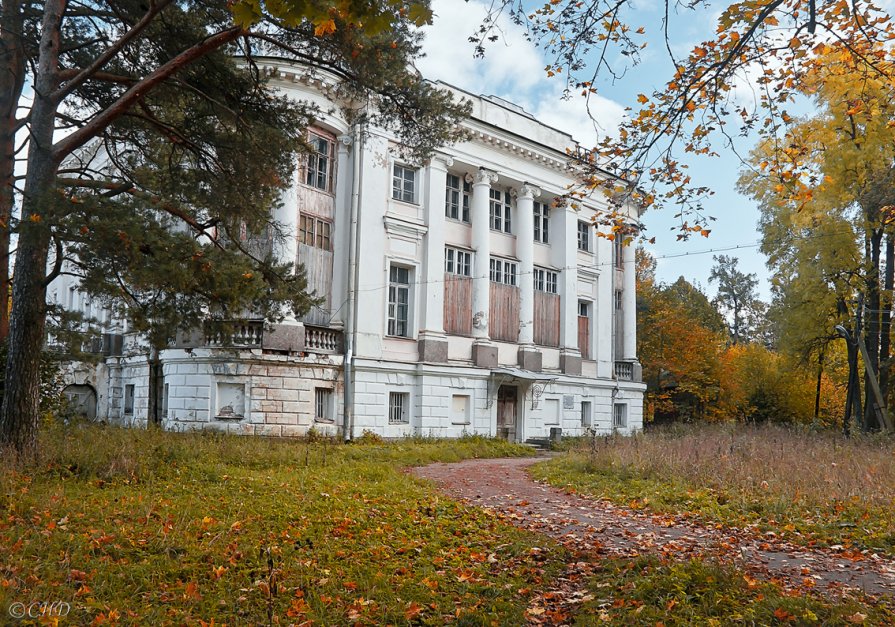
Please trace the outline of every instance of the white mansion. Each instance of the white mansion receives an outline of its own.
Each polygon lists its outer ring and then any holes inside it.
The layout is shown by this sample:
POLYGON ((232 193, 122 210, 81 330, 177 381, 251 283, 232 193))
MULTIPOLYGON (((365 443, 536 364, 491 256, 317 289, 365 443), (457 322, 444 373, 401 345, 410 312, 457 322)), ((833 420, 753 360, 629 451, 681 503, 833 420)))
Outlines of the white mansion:
MULTIPOLYGON (((302 265, 322 303, 301 320, 287 319, 275 326, 247 319, 231 334, 199 333, 181 336, 163 353, 157 416, 150 416, 147 357, 138 340, 107 316, 101 364, 70 368, 68 395, 87 412, 113 422, 143 424, 156 418, 166 429, 217 429, 239 434, 293 436, 314 429, 353 438, 367 429, 388 438, 412 434, 442 437, 473 433, 523 440, 548 436, 555 427, 572 436, 585 430, 629 432, 641 428, 643 391, 636 355, 634 248, 596 237, 590 216, 607 206, 603 198, 592 198, 577 210, 552 203, 573 181, 565 149, 576 146, 571 136, 540 123, 522 109, 498 98, 474 96, 442 84, 473 103, 468 140, 440 151, 422 168, 400 160, 393 136, 374 128, 358 134, 335 112, 323 114, 308 134, 316 151, 302 164, 275 219, 294 233, 278 253, 302 265)), ((330 112, 326 83, 272 60, 267 64, 275 85, 294 97, 314 101, 330 112)), ((50 286, 48 299, 96 315, 73 279, 62 277, 50 286)), ((632 220, 639 218, 634 206, 627 209, 632 220)))

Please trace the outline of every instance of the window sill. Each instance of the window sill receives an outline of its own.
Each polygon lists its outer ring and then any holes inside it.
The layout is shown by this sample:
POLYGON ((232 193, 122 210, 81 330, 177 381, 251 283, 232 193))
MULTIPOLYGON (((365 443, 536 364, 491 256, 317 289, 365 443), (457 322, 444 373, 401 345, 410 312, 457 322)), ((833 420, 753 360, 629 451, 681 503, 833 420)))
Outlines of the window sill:
POLYGON ((315 186, 307 184, 308 183, 299 182, 300 186, 306 189, 321 193, 334 198, 335 196, 335 192, 319 188, 315 186))
POLYGON ((233 414, 234 415, 216 415, 214 420, 227 421, 231 421, 235 422, 243 420, 245 416, 233 414))
POLYGON ((392 335, 386 334, 385 337, 389 339, 397 340, 410 341, 416 341, 415 337, 406 336, 402 336, 392 335))

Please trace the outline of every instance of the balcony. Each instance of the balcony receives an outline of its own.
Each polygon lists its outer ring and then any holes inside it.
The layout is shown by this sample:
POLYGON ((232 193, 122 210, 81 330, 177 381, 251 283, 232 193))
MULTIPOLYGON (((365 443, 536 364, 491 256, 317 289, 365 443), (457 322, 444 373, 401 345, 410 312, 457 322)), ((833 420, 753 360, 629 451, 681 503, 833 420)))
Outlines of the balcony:
POLYGON ((259 349, 299 353, 330 354, 342 353, 342 334, 341 330, 318 326, 301 325, 268 326, 264 320, 239 320, 237 321, 217 321, 205 323, 203 334, 179 334, 176 346, 182 348, 208 347, 213 348, 259 349), (275 335, 279 336, 279 340, 272 340, 275 335), (284 329, 288 330, 284 337, 283 333, 284 329))
POLYGON ((616 379, 622 381, 640 382, 642 378, 642 372, 640 364, 634 360, 614 361, 614 374, 616 379))
POLYGON ((212 347, 245 348, 261 348, 264 329, 264 320, 246 320, 244 321, 227 321, 207 323, 204 331, 205 346, 212 347))

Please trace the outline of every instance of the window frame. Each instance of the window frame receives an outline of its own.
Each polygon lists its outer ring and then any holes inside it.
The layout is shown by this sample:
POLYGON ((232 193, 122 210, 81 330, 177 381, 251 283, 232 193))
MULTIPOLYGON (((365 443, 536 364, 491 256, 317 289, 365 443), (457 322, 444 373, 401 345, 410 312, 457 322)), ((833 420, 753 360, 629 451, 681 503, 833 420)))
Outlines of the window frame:
POLYGON ((489 280, 493 283, 511 286, 518 286, 518 262, 492 256, 489 260, 489 280), (506 280, 509 276, 510 280, 506 280))
POLYGON ((332 252, 333 248, 332 236, 333 232, 333 222, 312 214, 301 212, 299 216, 299 222, 298 239, 299 243, 323 250, 332 252))
POLYGON ((511 197, 508 191, 493 187, 489 189, 489 226, 491 230, 507 234, 512 236, 512 208, 511 197))
POLYGON ((334 396, 332 388, 318 387, 314 387, 314 422, 334 423, 334 396))
POLYGON ((445 204, 445 216, 449 219, 458 221, 467 224, 471 224, 470 213, 471 194, 472 190, 471 185, 466 181, 464 176, 448 173, 446 181, 445 204), (453 180, 457 183, 456 187, 452 185, 453 180))
POLYGON ((133 416, 135 412, 136 386, 135 384, 125 384, 123 395, 123 415, 128 416, 133 416))
POLYGON ((305 156, 305 172, 302 182, 307 186, 328 193, 333 193, 336 161, 336 144, 335 140, 317 131, 309 130, 307 142, 315 149, 305 156), (320 145, 314 142, 324 142, 327 152, 324 157, 326 165, 325 172, 319 166, 321 161, 320 156, 325 154, 320 149, 320 145), (319 184, 323 176, 323 186, 319 184), (313 174, 314 178, 313 183, 311 179, 313 174))
POLYGON ((539 267, 534 267, 533 272, 534 289, 541 292, 553 294, 558 294, 559 274, 557 271, 539 267))
POLYGON ((472 401, 472 396, 469 394, 451 394, 451 425, 471 425, 472 401), (464 405, 464 414, 462 422, 456 412, 455 403, 457 399, 464 399, 461 401, 464 405))
POLYGON ((411 328, 412 316, 412 295, 411 288, 413 284, 413 267, 390 263, 388 272, 387 311, 387 321, 386 334, 391 337, 412 338, 411 328), (400 302, 396 299, 402 291, 406 296, 405 302, 400 302), (402 271, 406 273, 406 281, 400 281, 399 276, 402 271), (403 306, 404 312, 404 318, 400 318, 399 311, 403 306))
POLYGON ((577 230, 577 247, 578 251, 590 253, 591 251, 591 223, 583 220, 579 220, 577 230))
POLYGON ((593 427, 593 404, 591 400, 581 400, 580 411, 581 425, 586 428, 593 427))
POLYGON ((628 429, 628 410, 627 412, 628 404, 626 403, 613 403, 612 422, 612 429, 628 429))
POLYGON ((533 203, 534 225, 534 241, 543 244, 549 244, 549 229, 550 207, 548 204, 542 203, 536 201, 533 203))
POLYGON ((412 204, 417 204, 418 192, 419 170, 403 163, 395 162, 392 169, 392 185, 391 198, 397 201, 412 204), (409 181, 410 186, 409 199, 408 194, 407 185, 409 181), (402 172, 400 178, 398 172, 399 168, 402 172), (409 178, 405 175, 410 174, 409 178), (400 185, 396 184, 400 181, 400 185))
POLYGON ((452 246, 445 246, 445 273, 462 277, 471 277, 473 265, 473 252, 452 246), (461 266, 465 266, 465 272, 460 272, 461 266), (461 258, 466 262, 461 264, 461 258))
POLYGON ((410 421, 410 392, 393 391, 389 391, 388 404, 388 425, 409 425, 410 421), (395 416, 396 412, 400 414, 396 419, 395 416))

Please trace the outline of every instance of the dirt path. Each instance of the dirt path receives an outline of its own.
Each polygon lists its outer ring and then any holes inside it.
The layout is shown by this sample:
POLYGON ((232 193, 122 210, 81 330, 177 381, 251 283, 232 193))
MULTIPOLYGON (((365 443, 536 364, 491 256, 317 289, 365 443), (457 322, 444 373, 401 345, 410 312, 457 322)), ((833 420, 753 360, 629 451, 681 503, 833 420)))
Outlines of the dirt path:
POLYGON ((647 552, 662 554, 675 559, 710 556, 733 562, 753 577, 773 580, 791 589, 817 589, 832 593, 856 590, 872 595, 892 596, 895 591, 895 560, 875 555, 847 553, 830 549, 811 549, 784 542, 772 534, 757 536, 753 533, 731 528, 713 528, 682 522, 674 518, 651 514, 572 494, 532 480, 526 470, 537 458, 470 460, 452 464, 436 464, 412 470, 418 476, 432 480, 445 492, 475 505, 493 510, 514 524, 545 533, 577 551, 602 553, 615 556, 631 556, 647 552))

